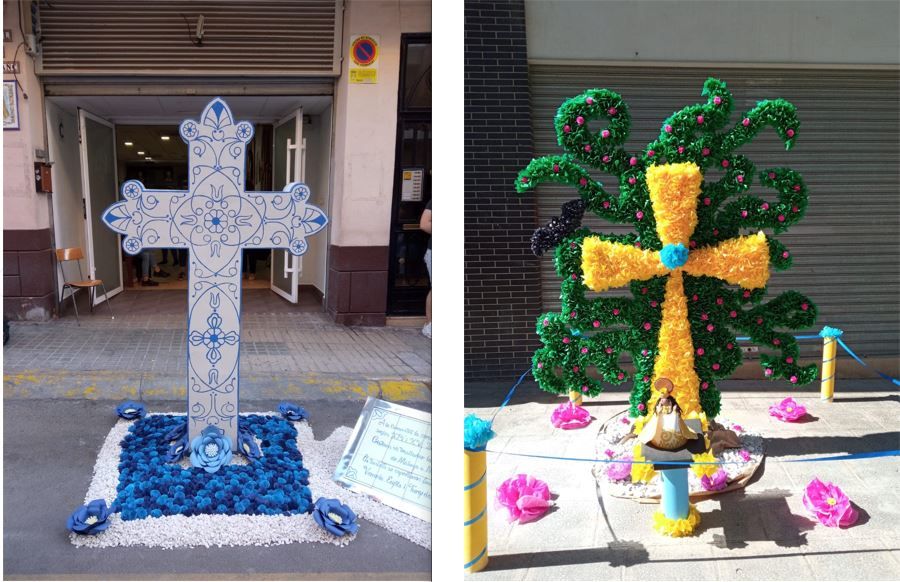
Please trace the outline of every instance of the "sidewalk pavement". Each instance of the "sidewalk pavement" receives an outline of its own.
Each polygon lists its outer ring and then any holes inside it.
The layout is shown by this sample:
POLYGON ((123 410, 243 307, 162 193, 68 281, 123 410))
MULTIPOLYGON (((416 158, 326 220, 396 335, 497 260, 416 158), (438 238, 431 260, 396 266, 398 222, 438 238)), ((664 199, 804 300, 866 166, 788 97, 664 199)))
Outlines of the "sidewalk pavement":
MULTIPOLYGON (((82 309, 79 327, 72 315, 43 324, 12 323, 10 341, 4 348, 4 398, 60 398, 168 400, 185 397, 187 356, 186 331, 187 294, 182 291, 130 292, 111 300, 116 317, 112 320, 104 303, 91 314, 82 309)), ((350 327, 336 324, 323 312, 290 305, 267 290, 245 290, 241 337, 241 394, 243 399, 312 398, 326 396, 341 399, 359 399, 371 395, 395 401, 430 401, 431 342, 416 329, 389 327, 350 327)))
MULTIPOLYGON (((219 580, 249 579, 266 580, 311 579, 430 580, 431 552, 362 518, 358 537, 344 549, 328 544, 290 544, 268 547, 253 546, 163 549, 136 546, 101 549, 79 548, 70 543, 65 522, 70 513, 84 501, 100 447, 116 420, 115 407, 119 401, 97 400, 43 400, 29 398, 4 400, 4 485, 3 568, 5 580, 160 580, 164 579, 219 580)), ((310 422, 317 440, 325 440, 338 426, 353 426, 362 407, 362 402, 351 404, 328 397, 302 402, 310 414, 310 422)), ((155 401, 147 407, 153 412, 184 412, 182 401, 155 401)), ((268 411, 277 409, 278 400, 242 402, 245 411, 268 411)), ((429 403, 411 403, 413 407, 430 410, 429 403)))
MULTIPOLYGON (((553 428, 549 420, 551 412, 563 399, 541 392, 532 381, 521 386, 510 404, 497 415, 494 427, 497 437, 488 444, 488 468, 490 561, 486 570, 468 576, 468 580, 900 580, 900 495, 897 457, 823 463, 783 463, 789 459, 900 448, 898 405, 900 398, 890 384, 839 380, 834 403, 822 402, 815 390, 759 389, 750 382, 725 383, 721 417, 741 424, 746 430, 763 434, 767 449, 765 461, 747 488, 709 498, 696 504, 703 520, 695 537, 675 539, 661 536, 652 529, 652 515, 659 506, 603 496, 601 508, 592 463, 557 461, 511 456, 503 452, 596 458, 595 442, 601 423, 627 408, 628 391, 615 389, 585 403, 595 420, 585 429, 566 431, 553 428), (507 523, 506 515, 492 505, 494 492, 503 480, 523 472, 546 481, 555 497, 555 507, 538 521, 522 525, 507 523), (821 526, 808 517, 801 501, 805 485, 814 477, 839 484, 861 511, 857 526, 840 530, 821 526), (810 417, 805 423, 784 424, 768 416, 768 406, 790 395, 807 407, 810 417)), ((489 419, 508 388, 497 386, 467 386, 468 411, 489 419)))

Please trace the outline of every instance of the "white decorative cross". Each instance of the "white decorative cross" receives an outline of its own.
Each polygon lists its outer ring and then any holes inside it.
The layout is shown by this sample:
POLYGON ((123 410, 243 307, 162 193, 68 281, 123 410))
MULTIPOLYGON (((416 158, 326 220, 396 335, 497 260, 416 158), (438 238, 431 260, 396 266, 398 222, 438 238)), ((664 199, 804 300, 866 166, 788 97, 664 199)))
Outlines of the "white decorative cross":
POLYGON ((311 194, 307 186, 298 182, 287 185, 282 192, 245 192, 245 150, 254 133, 253 125, 245 121, 235 123, 228 105, 218 97, 205 107, 199 121, 184 120, 178 131, 189 147, 189 191, 147 190, 140 181, 130 180, 121 185, 124 200, 109 207, 103 215, 104 222, 115 231, 126 236, 122 247, 133 256, 145 249, 160 248, 189 249, 188 276, 189 301, 188 312, 188 429, 191 442, 208 424, 220 427, 236 447, 239 383, 242 249, 288 249, 293 255, 302 255, 308 248, 306 237, 324 229, 328 219, 318 207, 305 203, 311 194))

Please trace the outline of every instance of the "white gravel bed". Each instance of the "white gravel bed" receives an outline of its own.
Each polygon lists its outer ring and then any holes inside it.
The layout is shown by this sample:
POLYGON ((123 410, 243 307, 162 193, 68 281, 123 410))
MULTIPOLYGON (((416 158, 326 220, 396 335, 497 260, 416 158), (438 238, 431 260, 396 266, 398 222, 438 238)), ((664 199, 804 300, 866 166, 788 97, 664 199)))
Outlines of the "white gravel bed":
MULTIPOLYGON (((117 513, 108 518, 109 528, 96 536, 68 534, 74 546, 98 548, 121 546, 143 546, 164 548, 256 545, 267 546, 298 542, 317 542, 346 546, 356 536, 336 537, 321 529, 309 514, 285 516, 259 515, 197 515, 190 517, 180 515, 124 521, 117 513)), ((304 467, 309 470, 313 502, 320 497, 336 498, 349 505, 358 516, 383 527, 423 547, 431 548, 431 529, 430 524, 382 504, 368 496, 346 490, 330 479, 337 465, 352 431, 345 427, 337 428, 327 440, 316 442, 311 427, 304 421, 293 423, 298 432, 298 448, 303 456, 304 467)), ((120 419, 112 428, 101 447, 84 503, 97 499, 105 499, 109 505, 115 499, 119 476, 120 443, 125 437, 132 422, 120 419)), ((232 464, 246 464, 245 460, 235 453, 232 464)), ((247 414, 278 415, 273 412, 247 414)))
MULTIPOLYGON (((735 432, 741 440, 743 447, 749 454, 749 461, 745 461, 738 449, 726 449, 716 456, 716 461, 733 463, 720 466, 726 471, 728 484, 753 474, 763 459, 765 449, 763 437, 759 434, 735 429, 735 424, 718 416, 716 422, 735 432)), ((604 492, 615 497, 638 499, 646 499, 659 498, 661 494, 661 478, 658 471, 649 483, 632 483, 630 477, 623 480, 613 480, 607 475, 607 471, 613 464, 599 463, 593 467, 593 473, 604 492)), ((601 429, 597 441, 597 458, 617 459, 632 455, 637 439, 631 439, 620 445, 617 441, 631 431, 633 421, 627 417, 627 411, 623 411, 607 421, 601 429)), ((702 486, 700 478, 692 471, 688 471, 690 494, 712 494, 702 486)))

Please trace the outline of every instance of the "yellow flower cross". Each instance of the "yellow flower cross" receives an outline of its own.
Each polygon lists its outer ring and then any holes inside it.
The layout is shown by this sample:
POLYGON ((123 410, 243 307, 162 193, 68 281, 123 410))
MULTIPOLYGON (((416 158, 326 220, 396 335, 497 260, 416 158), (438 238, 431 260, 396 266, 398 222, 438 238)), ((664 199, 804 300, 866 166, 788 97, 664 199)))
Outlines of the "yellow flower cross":
MULTIPOLYGON (((663 246, 663 251, 642 250, 631 246, 592 237, 584 238, 582 249, 582 269, 585 285, 596 292, 627 285, 632 281, 667 275, 657 353, 651 386, 661 377, 669 378, 675 385, 673 395, 686 415, 700 414, 699 379, 694 369, 694 350, 683 283, 683 274, 714 277, 747 289, 764 288, 769 276, 769 252, 767 240, 763 233, 729 239, 714 246, 687 252, 687 246, 698 222, 696 208, 703 175, 695 163, 654 165, 646 170, 646 180, 657 227, 657 233, 663 246)), ((647 405, 651 412, 660 395, 655 389, 647 405)))

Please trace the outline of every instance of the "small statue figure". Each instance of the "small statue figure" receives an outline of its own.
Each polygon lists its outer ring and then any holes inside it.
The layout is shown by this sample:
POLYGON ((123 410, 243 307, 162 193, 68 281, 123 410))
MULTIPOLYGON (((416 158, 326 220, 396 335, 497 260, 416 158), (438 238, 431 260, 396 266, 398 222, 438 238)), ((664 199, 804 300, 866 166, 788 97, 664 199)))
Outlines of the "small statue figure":
POLYGON ((699 435, 686 425, 681 415, 682 410, 675 399, 671 394, 674 388, 673 382, 666 378, 659 378, 653 386, 662 394, 656 404, 651 418, 644 426, 639 436, 642 443, 651 445, 659 449, 674 450, 684 446, 687 441, 697 439, 699 435))

